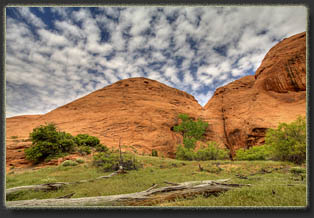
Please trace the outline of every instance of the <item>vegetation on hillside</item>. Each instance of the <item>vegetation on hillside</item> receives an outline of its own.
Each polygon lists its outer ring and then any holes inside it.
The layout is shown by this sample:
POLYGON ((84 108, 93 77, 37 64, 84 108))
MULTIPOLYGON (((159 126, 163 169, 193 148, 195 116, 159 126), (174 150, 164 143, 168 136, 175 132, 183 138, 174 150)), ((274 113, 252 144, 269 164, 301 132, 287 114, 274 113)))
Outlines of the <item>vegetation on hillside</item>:
MULTIPOLYGON (((152 150, 151 157, 125 152, 110 150, 95 137, 84 134, 80 134, 74 137, 69 133, 58 131, 55 124, 42 125, 34 129, 30 136, 33 145, 24 151, 28 159, 37 163, 56 156, 72 152, 88 153, 92 150, 97 152, 92 156, 87 156, 83 159, 68 160, 57 166, 35 170, 20 172, 14 168, 6 177, 6 188, 21 186, 59 182, 74 182, 56 191, 21 191, 7 196, 7 201, 16 200, 55 198, 70 195, 74 198, 123 194, 143 191, 155 184, 161 187, 165 186, 165 181, 172 183, 180 183, 188 181, 213 180, 231 178, 233 184, 250 184, 250 186, 242 186, 217 195, 197 195, 187 199, 178 197, 175 201, 156 202, 151 206, 303 206, 307 205, 306 198, 307 194, 306 179, 306 122, 304 117, 300 117, 295 121, 289 124, 281 123, 277 129, 269 129, 266 134, 265 144, 261 146, 256 146, 249 149, 240 149, 236 151, 236 161, 222 160, 228 158, 228 151, 220 148, 216 142, 208 142, 206 146, 201 145, 199 149, 195 150, 197 140, 201 140, 207 127, 202 120, 194 121, 186 115, 180 115, 181 123, 173 128, 184 135, 183 145, 179 145, 176 154, 177 159, 161 158, 156 150, 152 150), (122 167, 125 172, 105 180, 92 180, 103 176, 104 172, 117 171, 122 167), (81 180, 88 181, 84 183, 74 183, 81 180)), ((98 205, 101 206, 124 206, 121 202, 121 205, 98 205)))
POLYGON ((195 122, 192 118, 185 114, 179 114, 178 117, 181 121, 182 122, 178 125, 174 126, 173 130, 176 132, 181 132, 183 135, 183 143, 185 148, 190 149, 194 149, 196 141, 201 139, 203 136, 208 126, 208 122, 204 122, 200 119, 196 120, 195 122))
POLYGON ((51 123, 46 125, 42 125, 38 127, 33 129, 33 130, 30 134, 30 138, 32 141, 32 147, 25 149, 25 154, 27 159, 33 162, 38 163, 44 161, 45 159, 65 153, 73 152, 75 148, 74 138, 71 134, 64 132, 58 131, 55 124, 51 123))
POLYGON ((271 150, 273 160, 290 161, 299 164, 306 162, 306 121, 305 117, 299 116, 296 121, 289 123, 291 124, 284 123, 280 123, 277 129, 269 129, 266 134, 265 144, 269 146, 271 150))
POLYGON ((306 160, 306 122, 305 117, 299 117, 294 121, 289 124, 285 123, 280 123, 277 129, 268 129, 266 133, 265 144, 261 146, 254 146, 248 149, 240 149, 236 151, 236 160, 272 160, 289 161, 298 164, 303 164, 306 160))
POLYGON ((199 118, 196 122, 186 114, 179 114, 178 117, 181 121, 179 125, 174 126, 174 131, 182 133, 183 137, 183 145, 178 145, 176 153, 176 158, 180 160, 213 160, 226 159, 228 156, 228 151, 224 149, 219 149, 217 142, 211 142, 207 143, 207 146, 202 145, 201 148, 195 151, 196 142, 202 139, 208 126, 208 123, 203 121, 199 118))
POLYGON ((117 171, 121 167, 125 170, 135 170, 140 169, 141 165, 136 159, 134 154, 126 153, 125 152, 122 156, 117 152, 110 152, 109 150, 105 152, 100 152, 94 155, 93 158, 93 165, 97 167, 106 172, 109 171, 117 171))
POLYGON ((91 153, 90 147, 98 147, 102 146, 98 138, 87 134, 79 134, 75 137, 70 134, 65 132, 59 131, 54 123, 47 123, 49 124, 39 126, 39 127, 33 129, 33 130, 30 134, 30 138, 32 142, 32 146, 25 149, 25 154, 27 159, 35 163, 39 163, 52 158, 68 154, 77 151, 82 154, 87 154, 91 153))

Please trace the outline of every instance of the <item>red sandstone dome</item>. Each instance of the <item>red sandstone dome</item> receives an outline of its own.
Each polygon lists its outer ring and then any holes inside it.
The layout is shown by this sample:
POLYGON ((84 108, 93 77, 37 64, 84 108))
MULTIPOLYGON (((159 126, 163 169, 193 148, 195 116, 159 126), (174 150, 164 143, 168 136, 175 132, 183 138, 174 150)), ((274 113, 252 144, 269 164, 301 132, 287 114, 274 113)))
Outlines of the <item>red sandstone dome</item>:
POLYGON ((118 148, 119 137, 126 150, 135 150, 139 153, 151 153, 152 148, 164 155, 173 157, 177 145, 182 142, 182 136, 172 131, 172 127, 178 123, 177 116, 181 112, 196 118, 200 117, 210 124, 206 134, 206 140, 216 141, 223 147, 229 148, 233 154, 235 150, 241 147, 248 147, 263 144, 266 129, 276 127, 279 122, 289 122, 295 120, 297 115, 306 115, 306 33, 301 33, 283 40, 276 45, 268 52, 254 76, 246 76, 217 89, 203 109, 194 98, 187 93, 165 85, 156 81, 144 78, 133 78, 119 81, 103 88, 43 115, 19 116, 6 119, 6 166, 28 166, 29 162, 25 158, 23 148, 30 146, 30 142, 25 141, 32 129, 47 122, 53 122, 57 124, 58 128, 74 135, 81 133, 86 133, 100 138, 101 142, 109 147, 118 148), (13 139, 12 136, 18 136, 18 139, 13 139))

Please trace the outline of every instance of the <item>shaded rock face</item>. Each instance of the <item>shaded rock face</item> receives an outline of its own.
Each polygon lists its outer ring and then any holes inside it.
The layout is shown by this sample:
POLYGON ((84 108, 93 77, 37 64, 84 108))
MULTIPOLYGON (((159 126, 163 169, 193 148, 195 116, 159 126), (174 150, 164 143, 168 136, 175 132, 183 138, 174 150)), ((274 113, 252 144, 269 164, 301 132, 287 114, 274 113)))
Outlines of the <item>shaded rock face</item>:
POLYGON ((207 135, 206 133, 207 140, 213 140, 230 149, 232 155, 234 156, 235 150, 263 144, 265 140, 265 134, 268 128, 276 128, 280 122, 293 122, 299 115, 306 116, 306 48, 305 33, 301 33, 282 41, 276 45, 268 52, 254 76, 246 76, 217 89, 212 97, 204 107, 203 116, 210 125, 207 135))
POLYGON ((217 89, 207 104, 202 108, 194 98, 187 93, 146 78, 133 78, 119 81, 109 86, 103 88, 43 115, 19 116, 6 119, 6 161, 7 169, 10 165, 19 166, 27 166, 31 165, 25 158, 23 150, 32 143, 26 141, 33 128, 48 122, 54 122, 60 130, 76 135, 80 133, 86 133, 98 137, 102 143, 117 150, 120 138, 123 146, 123 150, 135 150, 139 153, 151 153, 152 149, 157 150, 159 154, 174 158, 177 145, 182 143, 182 135, 172 131, 172 127, 178 124, 177 114, 185 113, 196 119, 200 118, 208 122, 209 126, 206 132, 205 140, 218 142, 221 146, 230 149, 231 156, 234 156, 235 150, 241 148, 247 148, 264 143, 266 130, 270 128, 276 128, 280 122, 290 122, 294 120, 300 115, 306 115, 306 64, 305 33, 301 33, 282 41, 273 47, 267 54, 254 75, 246 76, 217 89), (17 140, 12 136, 18 136, 17 140))

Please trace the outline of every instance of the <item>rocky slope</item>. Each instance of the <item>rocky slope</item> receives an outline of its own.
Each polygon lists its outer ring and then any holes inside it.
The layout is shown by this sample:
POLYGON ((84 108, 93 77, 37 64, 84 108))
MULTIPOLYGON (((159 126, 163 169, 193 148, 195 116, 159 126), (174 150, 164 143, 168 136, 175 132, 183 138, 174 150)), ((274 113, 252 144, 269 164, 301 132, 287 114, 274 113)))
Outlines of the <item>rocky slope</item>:
POLYGON ((281 122, 290 122, 296 119, 298 115, 306 116, 306 37, 305 33, 301 33, 283 40, 276 45, 267 53, 260 66, 257 70, 255 76, 246 76, 242 78, 217 89, 212 97, 204 108, 203 116, 211 126, 207 134, 207 139, 218 141, 223 145, 229 148, 233 154, 235 150, 241 147, 247 148, 256 145, 264 144, 265 131, 269 128, 275 128, 281 122))
POLYGON ((203 109, 192 96, 185 92, 167 86, 156 81, 144 78, 133 78, 119 81, 109 86, 103 88, 43 115, 27 116, 19 116, 6 119, 6 161, 7 167, 11 165, 18 166, 28 166, 29 162, 25 160, 23 149, 31 144, 26 140, 32 129, 47 122, 55 122, 60 130, 69 132, 74 135, 81 133, 85 133, 99 137, 102 143, 110 147, 117 148, 121 137, 121 144, 127 146, 123 149, 135 150, 139 153, 151 153, 151 149, 155 149, 165 156, 173 157, 177 144, 182 143, 182 135, 175 133, 170 129, 178 122, 177 117, 178 113, 185 113, 196 118, 200 117, 209 123, 209 127, 206 133, 206 140, 218 141, 222 147, 228 147, 233 155, 237 148, 263 144, 266 129, 276 127, 279 122, 289 122, 294 120, 297 116, 306 114, 306 60, 305 33, 301 33, 282 41, 273 47, 267 54, 254 75, 244 77, 217 89, 203 109))
MULTIPOLYGON (((41 116, 20 116, 7 119, 7 162, 12 161, 12 152, 16 146, 22 148, 23 143, 27 146, 27 142, 15 143, 20 139, 26 139, 33 128, 47 122, 54 122, 60 130, 68 132, 74 135, 81 133, 86 133, 98 137, 102 143, 110 147, 117 148, 121 136, 121 144, 126 146, 125 149, 131 150, 135 150, 139 153, 151 153, 152 148, 158 150, 161 155, 168 156, 174 156, 176 145, 182 141, 182 136, 172 131, 171 128, 178 123, 177 116, 180 113, 185 113, 197 118, 202 108, 194 98, 185 92, 167 86, 156 81, 144 78, 132 78, 130 79, 122 80, 101 89, 41 116), (19 138, 12 141, 12 136, 18 136, 19 138)), ((22 158, 14 153, 13 157, 22 158)), ((21 163, 25 163, 24 159, 21 163)))

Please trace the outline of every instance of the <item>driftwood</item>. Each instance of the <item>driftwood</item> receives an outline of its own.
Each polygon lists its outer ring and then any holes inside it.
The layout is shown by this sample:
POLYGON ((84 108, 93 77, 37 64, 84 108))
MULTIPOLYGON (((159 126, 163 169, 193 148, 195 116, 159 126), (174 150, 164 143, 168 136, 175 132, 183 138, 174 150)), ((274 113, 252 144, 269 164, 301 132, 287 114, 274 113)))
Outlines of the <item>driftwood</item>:
POLYGON ((57 199, 68 198, 70 198, 76 193, 72 193, 59 197, 55 198, 57 199))
POLYGON ((137 206, 150 205, 159 202, 173 200, 180 197, 185 197, 194 196, 200 194, 207 196, 211 194, 218 194, 218 193, 230 190, 233 187, 238 187, 244 185, 236 184, 232 184, 224 183, 231 179, 214 180, 198 181, 194 181, 179 183, 173 183, 167 182, 170 186, 158 188, 156 184, 144 191, 134 193, 115 195, 106 196, 88 197, 83 198, 61 199, 54 199, 32 200, 11 201, 7 201, 6 204, 7 207, 41 207, 54 206, 58 207, 63 206, 88 206, 111 205, 137 206))
POLYGON ((56 190, 67 185, 73 184, 77 184, 89 182, 92 182, 99 179, 104 179, 109 178, 113 176, 121 173, 125 173, 126 172, 120 169, 119 170, 112 173, 106 176, 102 176, 98 177, 95 179, 86 180, 82 180, 74 182, 62 182, 50 183, 35 185, 23 186, 6 189, 6 195, 21 191, 27 191, 31 190, 38 191, 47 191, 56 190))
POLYGON ((56 183, 51 183, 36 185, 23 186, 6 189, 6 195, 8 195, 16 192, 30 190, 41 191, 45 191, 56 190, 64 186, 69 184, 70 183, 58 182, 56 183))

